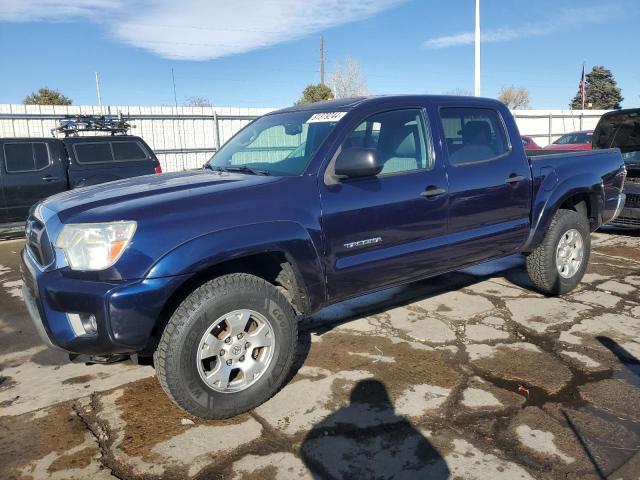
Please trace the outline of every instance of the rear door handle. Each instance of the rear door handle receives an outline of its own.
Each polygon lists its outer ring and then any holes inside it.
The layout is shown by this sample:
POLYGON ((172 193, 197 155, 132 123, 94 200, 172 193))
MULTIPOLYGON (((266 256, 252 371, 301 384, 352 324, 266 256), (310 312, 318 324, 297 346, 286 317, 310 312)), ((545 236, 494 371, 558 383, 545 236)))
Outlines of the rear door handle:
POLYGON ((424 191, 420 194, 423 197, 432 197, 440 195, 446 193, 446 189, 434 186, 430 186, 424 191))
POLYGON ((507 183, 514 183, 519 182, 524 180, 525 178, 524 176, 513 173, 504 181, 507 183))
POLYGON ((50 175, 45 175, 47 176, 42 177, 42 180, 46 182, 51 182, 59 179, 57 178, 59 177, 54 177, 50 175))

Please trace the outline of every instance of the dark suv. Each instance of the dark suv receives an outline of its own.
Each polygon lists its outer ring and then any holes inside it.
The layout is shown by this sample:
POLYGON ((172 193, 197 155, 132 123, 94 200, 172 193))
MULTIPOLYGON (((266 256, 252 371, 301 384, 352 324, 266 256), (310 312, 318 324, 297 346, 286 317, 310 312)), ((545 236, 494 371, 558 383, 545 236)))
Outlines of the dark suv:
POLYGON ((156 173, 161 173, 160 163, 149 146, 139 137, 126 135, 84 136, 61 138, 0 138, 0 235, 23 230, 30 207, 38 201, 59 192, 120 179, 156 173))

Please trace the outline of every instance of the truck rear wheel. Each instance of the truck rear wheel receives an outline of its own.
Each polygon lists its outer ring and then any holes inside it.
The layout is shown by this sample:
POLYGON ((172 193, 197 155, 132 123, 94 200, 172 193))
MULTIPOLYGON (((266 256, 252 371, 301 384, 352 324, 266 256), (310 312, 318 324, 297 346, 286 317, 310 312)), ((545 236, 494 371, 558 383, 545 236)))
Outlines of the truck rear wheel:
POLYGON ((177 405, 193 415, 208 419, 229 418, 256 407, 274 395, 285 381, 292 365, 297 342, 297 320, 293 309, 282 293, 269 283, 256 276, 245 274, 230 274, 205 283, 186 298, 171 317, 164 331, 154 356, 156 371, 161 387, 177 405))
POLYGON ((543 293, 553 295, 561 295, 574 289, 582 278, 587 267, 590 255, 590 230, 587 218, 574 210, 559 209, 556 213, 542 242, 535 250, 528 255, 526 263, 528 274, 537 289, 543 293))

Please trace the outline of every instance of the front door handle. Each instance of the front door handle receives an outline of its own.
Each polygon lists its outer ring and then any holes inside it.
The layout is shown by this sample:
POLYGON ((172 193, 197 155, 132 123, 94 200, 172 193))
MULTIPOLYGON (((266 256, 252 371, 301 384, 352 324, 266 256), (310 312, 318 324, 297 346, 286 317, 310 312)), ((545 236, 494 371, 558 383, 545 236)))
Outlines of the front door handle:
POLYGON ((513 173, 504 181, 507 183, 514 183, 522 181, 526 178, 525 177, 521 175, 518 175, 514 173, 513 173))
POLYGON ((434 186, 430 186, 424 191, 420 194, 423 197, 432 197, 440 195, 446 193, 446 189, 434 186))
POLYGON ((47 176, 42 177, 42 180, 46 182, 51 182, 59 179, 57 178, 59 177, 54 177, 50 175, 45 175, 47 176))

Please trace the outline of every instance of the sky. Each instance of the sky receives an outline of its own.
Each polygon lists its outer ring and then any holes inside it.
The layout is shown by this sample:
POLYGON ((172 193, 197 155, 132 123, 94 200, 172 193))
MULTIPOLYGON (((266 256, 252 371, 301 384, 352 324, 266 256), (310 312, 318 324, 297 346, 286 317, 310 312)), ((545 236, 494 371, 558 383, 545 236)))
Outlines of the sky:
MULTIPOLYGON (((174 105, 172 69, 175 77, 177 103, 181 105, 189 97, 204 97, 217 106, 286 107, 297 101, 306 85, 319 82, 319 37, 324 36, 328 85, 334 65, 350 57, 359 63, 371 94, 473 92, 474 63, 473 35, 475 0, 36 0, 0 0, 0 56, 3 66, 0 78, 0 103, 20 103, 25 96, 43 86, 59 89, 77 104, 97 104, 94 72, 99 72, 103 105, 174 105)), ((640 65, 637 53, 640 0, 481 0, 482 42, 482 95, 495 98, 503 85, 525 86, 530 92, 531 108, 565 108, 577 92, 583 61, 588 71, 596 64, 611 69, 624 95, 623 107, 640 106, 640 65)))

